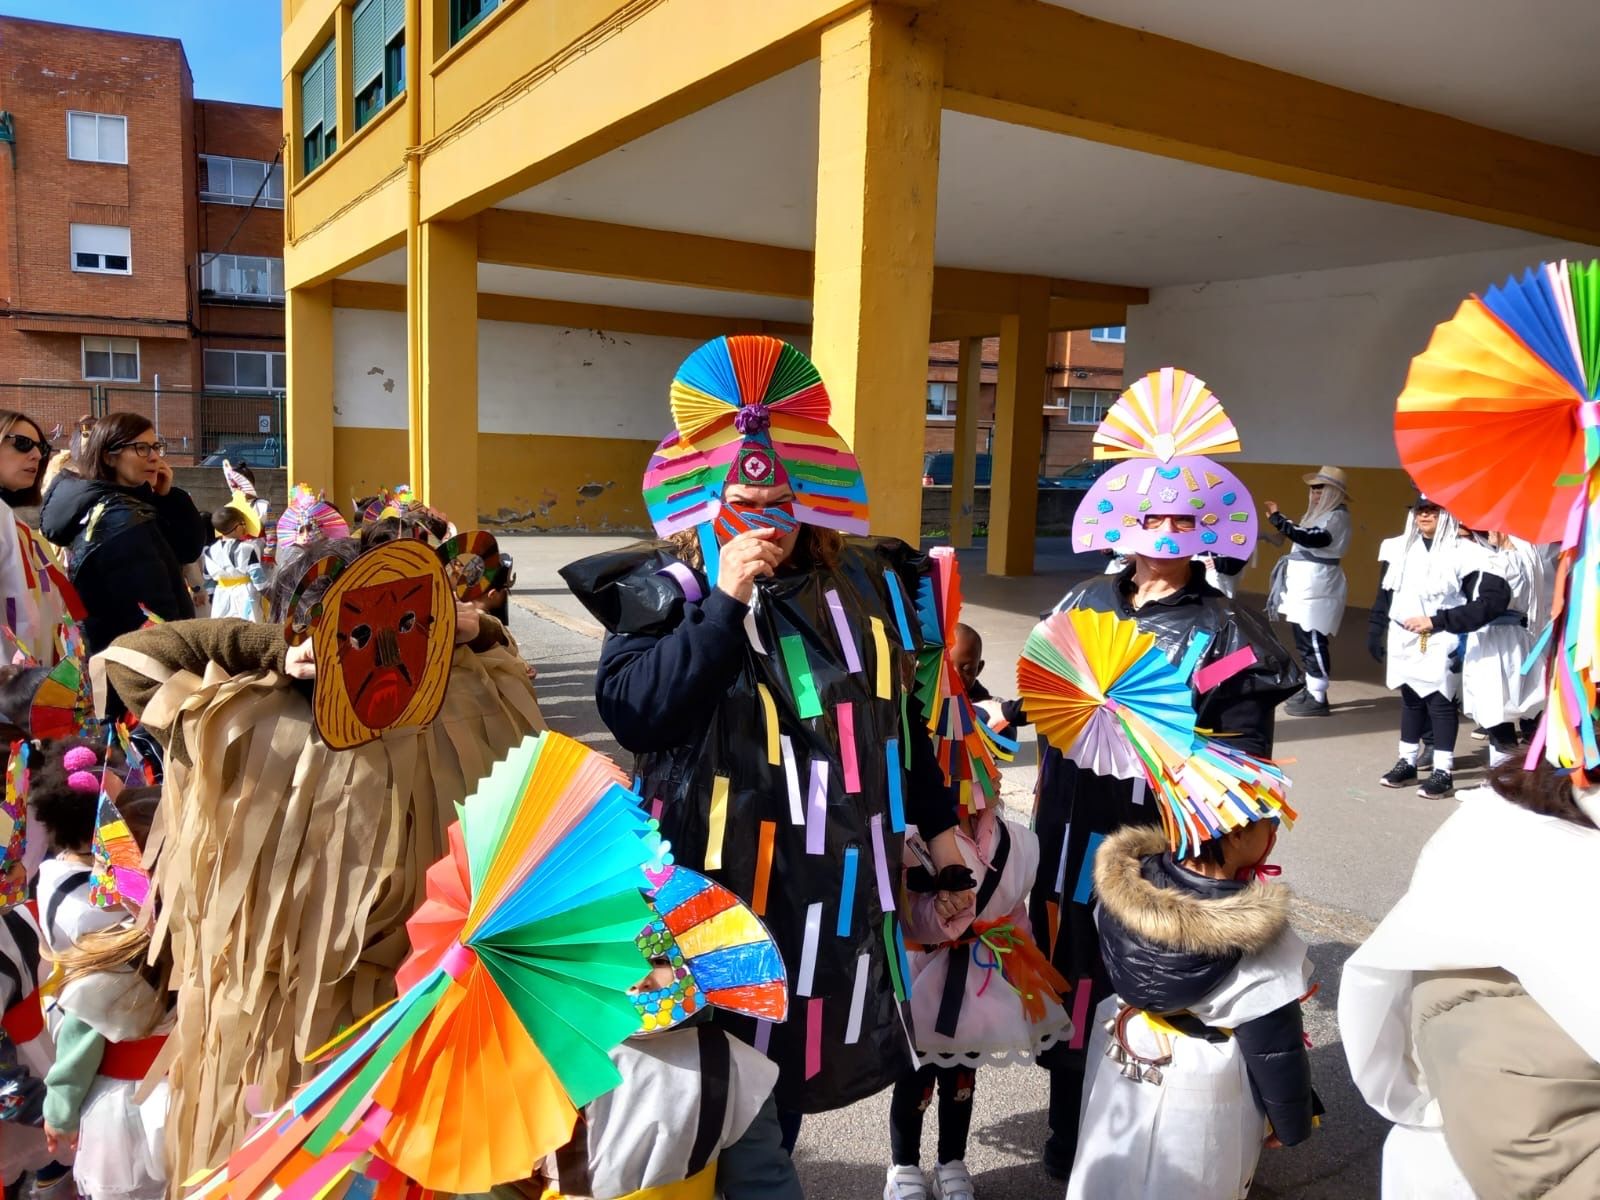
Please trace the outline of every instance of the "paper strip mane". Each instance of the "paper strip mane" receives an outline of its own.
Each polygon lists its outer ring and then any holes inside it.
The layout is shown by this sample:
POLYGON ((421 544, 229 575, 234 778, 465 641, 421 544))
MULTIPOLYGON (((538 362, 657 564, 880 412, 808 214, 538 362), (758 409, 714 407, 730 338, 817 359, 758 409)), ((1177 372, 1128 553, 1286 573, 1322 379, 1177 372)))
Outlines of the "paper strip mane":
POLYGON ((289 495, 286 506, 277 523, 277 540, 281 547, 304 545, 318 538, 338 539, 350 536, 350 528, 338 510, 319 492, 302 483, 295 486, 289 495))
POLYGON ((1400 461, 1420 489, 1468 527, 1505 532, 1535 543, 1561 540, 1550 629, 1545 631, 1529 664, 1549 646, 1549 698, 1528 758, 1531 765, 1542 753, 1553 765, 1572 770, 1579 786, 1591 785, 1600 775, 1595 716, 1600 670, 1600 263, 1547 262, 1463 302, 1451 319, 1437 326, 1426 348, 1412 362, 1394 419, 1400 461))
POLYGON ((1201 843, 1257 820, 1274 817, 1290 827, 1296 815, 1285 799, 1289 781, 1276 764, 1240 752, 1198 731, 1190 687, 1183 668, 1171 664, 1152 635, 1112 614, 1072 608, 1052 615, 1031 631, 1017 669, 1018 689, 1036 729, 1068 758, 1094 773, 1125 779, 1143 778, 1156 798, 1168 842, 1180 857, 1187 857, 1201 843))
POLYGON ((786 480, 795 492, 794 513, 804 523, 863 536, 868 530, 867 494, 859 465, 847 442, 828 424, 832 407, 822 379, 808 357, 780 339, 761 335, 733 335, 708 342, 685 359, 669 389, 675 429, 658 447, 644 474, 644 497, 653 525, 663 537, 713 521, 726 484, 736 477, 749 484, 771 484, 786 480))

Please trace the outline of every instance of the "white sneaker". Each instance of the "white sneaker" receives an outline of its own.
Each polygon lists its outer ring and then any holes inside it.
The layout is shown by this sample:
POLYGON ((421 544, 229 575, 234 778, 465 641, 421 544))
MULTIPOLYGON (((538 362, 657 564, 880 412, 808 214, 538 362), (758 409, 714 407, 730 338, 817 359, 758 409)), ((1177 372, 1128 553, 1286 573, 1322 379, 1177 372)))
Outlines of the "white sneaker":
POLYGON ((963 1160, 954 1161, 937 1165, 933 1174, 933 1196, 938 1200, 975 1200, 975 1189, 968 1170, 963 1160))
POLYGON ((882 1200, 928 1200, 929 1194, 926 1181, 920 1168, 915 1166, 899 1165, 889 1167, 882 1200))

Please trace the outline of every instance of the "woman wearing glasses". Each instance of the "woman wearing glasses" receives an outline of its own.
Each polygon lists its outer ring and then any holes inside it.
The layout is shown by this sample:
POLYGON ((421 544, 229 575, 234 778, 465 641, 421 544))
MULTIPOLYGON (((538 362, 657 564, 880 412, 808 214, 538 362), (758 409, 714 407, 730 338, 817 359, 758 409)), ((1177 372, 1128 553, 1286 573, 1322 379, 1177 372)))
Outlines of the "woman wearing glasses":
POLYGON ((11 662, 19 640, 29 653, 48 666, 56 662, 55 631, 66 615, 61 588, 62 575, 54 549, 15 510, 36 507, 40 501, 40 478, 52 450, 36 422, 16 410, 0 410, 0 497, 10 511, 12 529, 7 529, 0 514, 0 624, 0 662, 11 662))
POLYGON ((130 413, 113 413, 101 419, 89 436, 77 464, 79 477, 62 475, 52 486, 41 513, 41 529, 50 540, 69 549, 70 575, 88 611, 84 632, 91 654, 104 650, 115 637, 143 626, 145 618, 141 605, 164 621, 194 617, 193 601, 182 574, 182 564, 198 559, 204 547, 204 523, 187 493, 173 486, 173 469, 164 457, 165 447, 146 417, 130 413))

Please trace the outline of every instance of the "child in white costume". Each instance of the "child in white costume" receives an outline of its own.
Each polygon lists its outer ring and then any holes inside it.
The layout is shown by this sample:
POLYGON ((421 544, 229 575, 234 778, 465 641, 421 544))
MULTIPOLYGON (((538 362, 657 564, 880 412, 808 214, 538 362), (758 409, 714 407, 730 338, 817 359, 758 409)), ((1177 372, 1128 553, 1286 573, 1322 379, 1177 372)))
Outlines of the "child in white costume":
POLYGON ((210 615, 214 617, 231 617, 259 621, 265 619, 264 595, 270 583, 270 572, 262 563, 259 520, 251 532, 251 520, 254 510, 243 508, 237 500, 215 512, 211 521, 218 538, 207 546, 202 556, 202 565, 207 579, 213 586, 210 615))
POLYGON ((1072 1022, 1059 1000, 1069 985, 1044 958, 1033 939, 1026 908, 1040 859, 1038 841, 1033 831, 987 807, 970 818, 963 812, 956 840, 976 884, 975 907, 947 920, 936 915, 933 892, 918 890, 917 855, 908 836, 906 934, 921 946, 908 946, 910 1005, 918 1055, 918 1066, 895 1082, 890 1106, 891 1165, 885 1189, 886 1200, 918 1200, 929 1195, 920 1166, 922 1121, 937 1086, 939 1134, 932 1195, 941 1199, 970 1200, 975 1193, 964 1161, 978 1066, 987 1060, 1021 1063, 1072 1034, 1072 1022))
POLYGON ((1247 1195, 1263 1143, 1291 1145, 1308 1138, 1314 1125, 1314 1101, 1300 1005, 1310 974, 1305 945, 1288 926, 1288 889, 1252 876, 1270 852, 1277 822, 1260 820, 1201 845, 1194 856, 1178 862, 1160 827, 1130 826, 1109 835, 1095 859, 1096 917, 1106 967, 1116 993, 1101 1004, 1091 1034, 1091 1077, 1085 1090, 1078 1146, 1067 1194, 1068 1200, 1238 1200, 1247 1195))
POLYGON ((1545 674, 1542 663, 1526 672, 1522 670, 1544 620, 1548 620, 1548 598, 1554 579, 1547 576, 1538 547, 1502 534, 1473 535, 1466 548, 1465 565, 1480 573, 1479 592, 1484 592, 1483 576, 1494 575, 1505 582, 1507 608, 1466 637, 1462 678, 1462 708, 1488 734, 1490 766, 1505 762, 1517 752, 1519 723, 1540 713, 1545 703, 1545 674))

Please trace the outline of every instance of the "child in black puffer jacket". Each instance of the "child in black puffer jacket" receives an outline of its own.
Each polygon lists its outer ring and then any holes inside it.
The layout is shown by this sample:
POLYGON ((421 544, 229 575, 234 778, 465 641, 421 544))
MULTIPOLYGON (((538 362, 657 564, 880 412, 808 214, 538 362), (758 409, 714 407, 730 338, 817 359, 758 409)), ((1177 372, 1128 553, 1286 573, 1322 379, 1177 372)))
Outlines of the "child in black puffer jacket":
POLYGON ((1099 902, 1096 918, 1106 968, 1116 993, 1100 1006, 1091 1045, 1092 1078, 1085 1092, 1078 1148, 1067 1200, 1237 1200, 1247 1195, 1262 1145, 1292 1145, 1310 1136, 1315 1104, 1300 1006, 1310 974, 1305 945, 1288 926, 1289 890, 1260 878, 1278 823, 1264 819, 1198 845, 1194 856, 1178 861, 1160 827, 1131 825, 1109 836, 1097 854, 1094 876, 1099 902))

